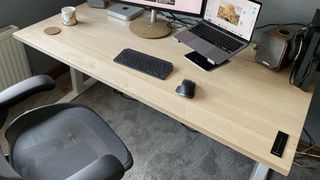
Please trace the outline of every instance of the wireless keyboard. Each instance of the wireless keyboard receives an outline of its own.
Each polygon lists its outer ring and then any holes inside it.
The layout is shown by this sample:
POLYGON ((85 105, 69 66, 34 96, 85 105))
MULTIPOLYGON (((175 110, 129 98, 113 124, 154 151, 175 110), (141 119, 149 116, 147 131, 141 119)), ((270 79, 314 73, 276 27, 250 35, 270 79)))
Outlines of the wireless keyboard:
POLYGON ((114 62, 121 64, 128 67, 139 71, 144 73, 155 77, 160 79, 165 80, 168 75, 169 75, 173 68, 173 64, 164 60, 145 54, 131 49, 124 49, 114 60, 114 62))

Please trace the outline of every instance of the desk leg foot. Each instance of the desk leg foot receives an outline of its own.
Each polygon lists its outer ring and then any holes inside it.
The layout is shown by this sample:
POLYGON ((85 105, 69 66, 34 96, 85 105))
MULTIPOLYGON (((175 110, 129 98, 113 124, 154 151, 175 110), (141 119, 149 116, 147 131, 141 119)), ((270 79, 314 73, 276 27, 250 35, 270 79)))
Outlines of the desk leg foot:
POLYGON ((70 102, 73 100, 77 97, 87 89, 93 85, 93 84, 98 81, 90 77, 88 80, 84 81, 83 77, 83 73, 75 69, 70 67, 70 73, 71 77, 72 85, 73 90, 55 103, 59 103, 70 102))
POLYGON ((261 163, 256 162, 255 166, 254 167, 253 171, 251 175, 250 180, 266 180, 268 173, 269 169, 270 168, 266 166, 261 163))

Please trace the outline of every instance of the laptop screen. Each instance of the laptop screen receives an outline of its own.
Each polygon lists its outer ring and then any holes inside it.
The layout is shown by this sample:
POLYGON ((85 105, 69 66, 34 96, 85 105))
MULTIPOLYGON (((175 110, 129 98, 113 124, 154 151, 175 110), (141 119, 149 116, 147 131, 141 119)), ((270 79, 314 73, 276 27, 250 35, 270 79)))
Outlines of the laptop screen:
POLYGON ((260 10, 261 4, 254 2, 246 0, 208 0, 206 9, 204 19, 232 33, 249 41, 250 41, 254 28, 254 26, 258 16, 260 10))

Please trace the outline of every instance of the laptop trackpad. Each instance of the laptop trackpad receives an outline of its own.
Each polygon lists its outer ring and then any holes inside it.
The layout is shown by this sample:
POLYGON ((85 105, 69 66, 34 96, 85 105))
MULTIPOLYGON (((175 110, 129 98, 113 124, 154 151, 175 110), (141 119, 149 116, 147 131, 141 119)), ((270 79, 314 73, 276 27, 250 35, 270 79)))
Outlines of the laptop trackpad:
POLYGON ((186 44, 193 40, 194 39, 198 37, 196 36, 188 30, 184 30, 186 31, 182 31, 182 32, 177 34, 176 36, 175 34, 175 38, 182 42, 186 43, 186 44))
POLYGON ((215 48, 216 47, 206 41, 200 38, 197 38, 188 43, 188 47, 189 46, 195 50, 202 54, 206 54, 207 53, 215 48))

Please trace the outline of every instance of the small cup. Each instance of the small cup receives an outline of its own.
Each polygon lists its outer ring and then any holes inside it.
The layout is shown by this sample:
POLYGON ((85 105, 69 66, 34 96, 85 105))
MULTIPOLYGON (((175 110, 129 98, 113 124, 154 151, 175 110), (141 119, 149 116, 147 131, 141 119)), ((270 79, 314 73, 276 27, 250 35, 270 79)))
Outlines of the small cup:
POLYGON ((69 6, 62 8, 61 11, 61 19, 63 24, 67 26, 71 26, 77 24, 78 20, 77 22, 76 15, 76 11, 75 7, 69 6))

